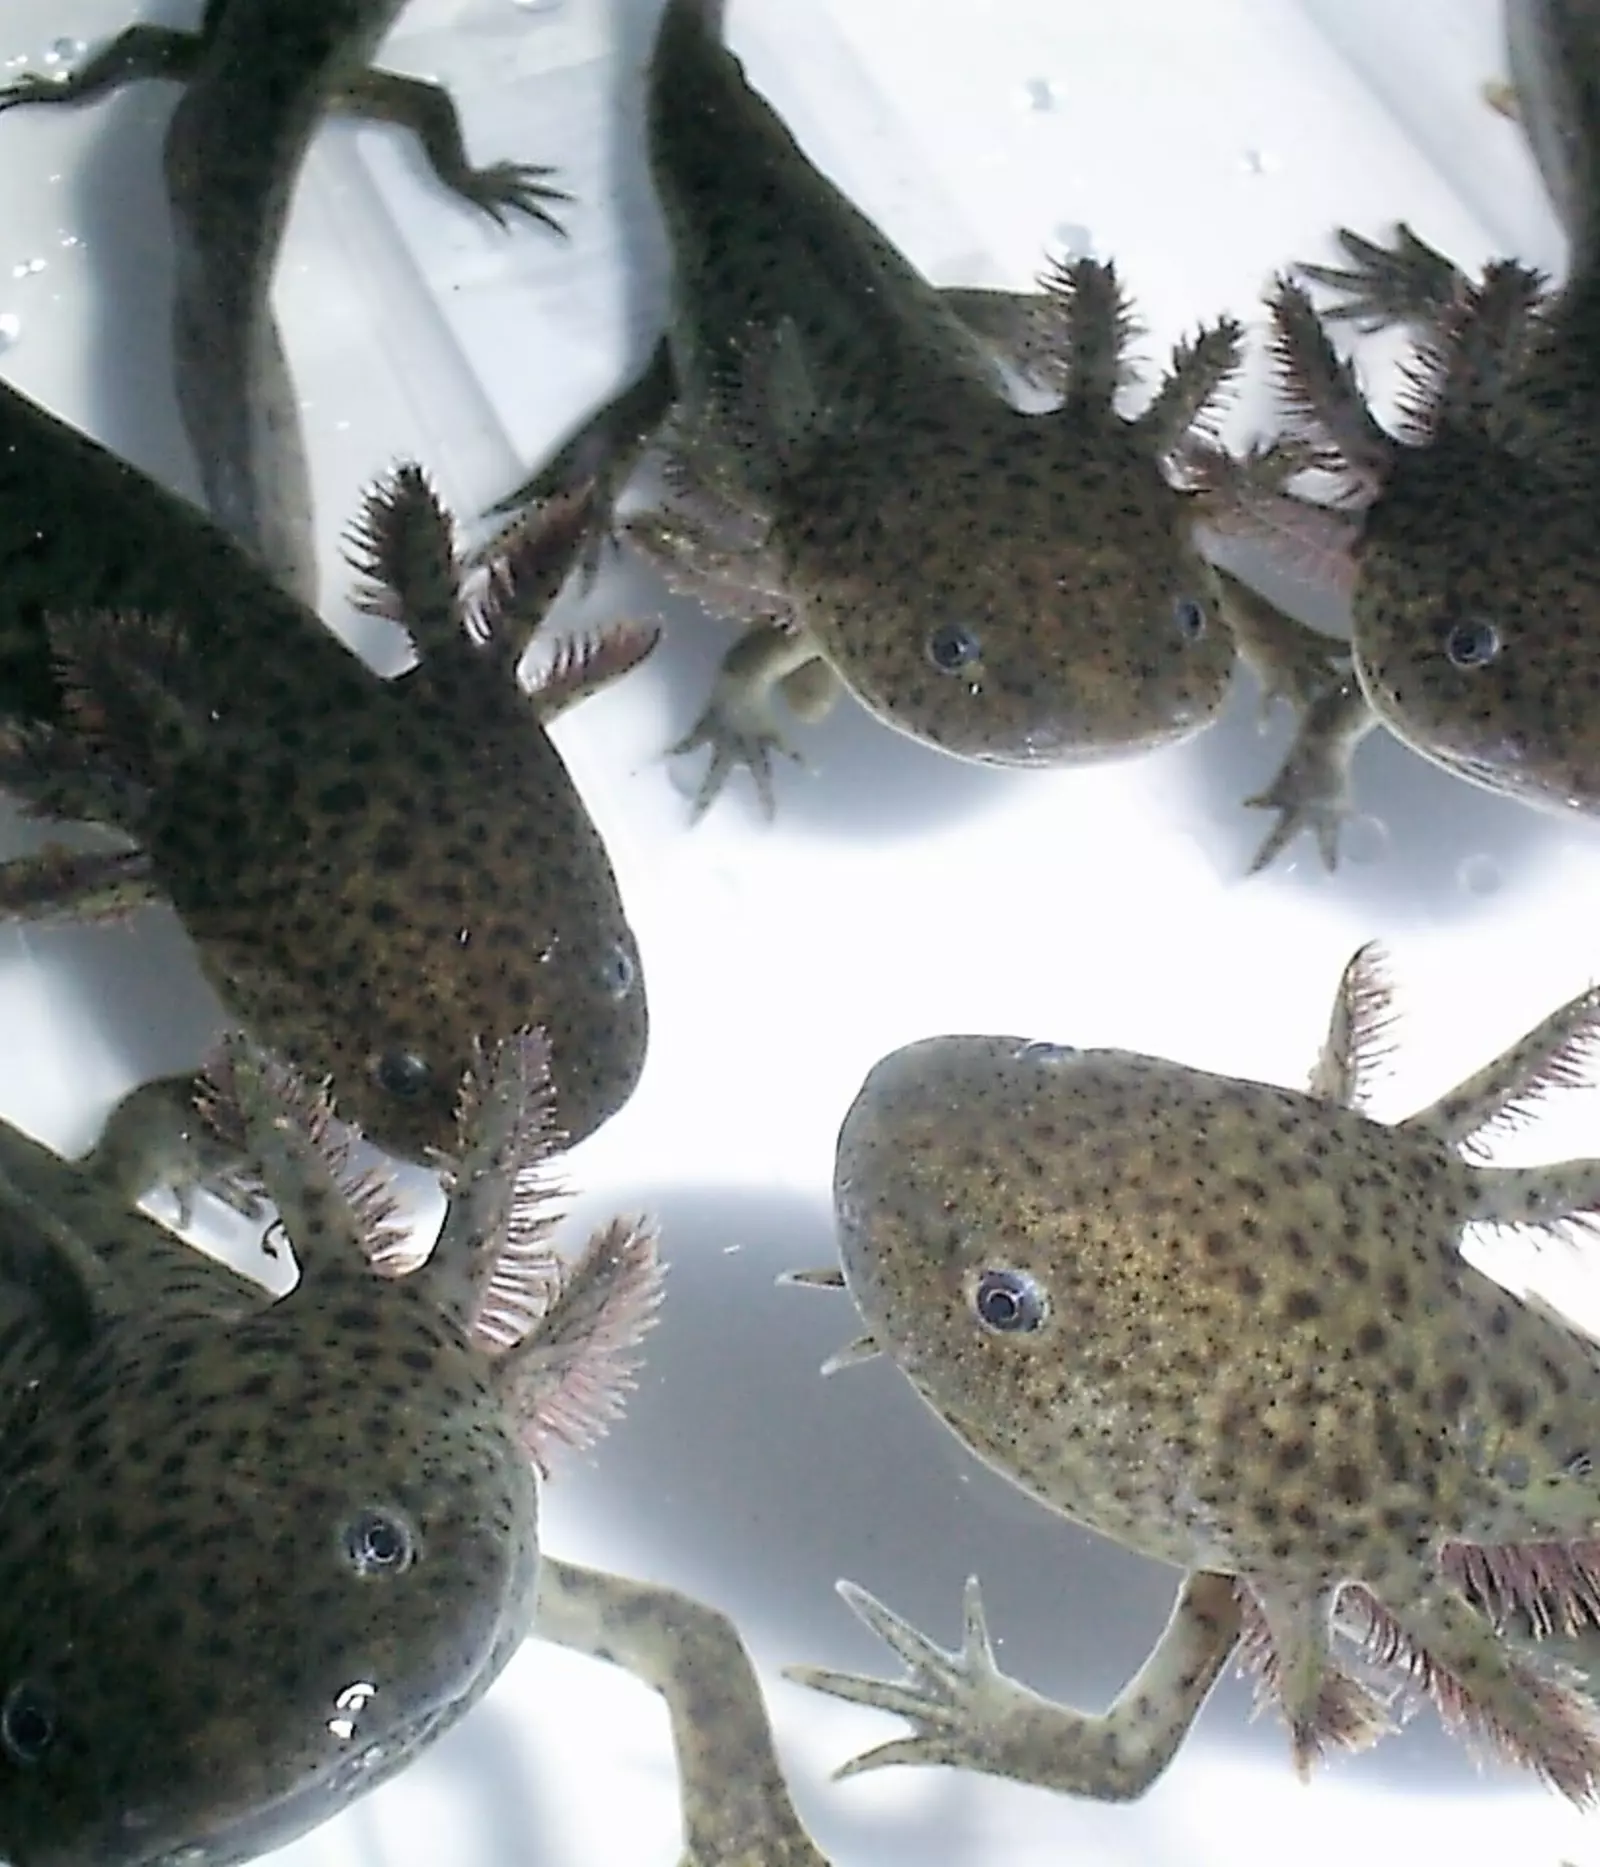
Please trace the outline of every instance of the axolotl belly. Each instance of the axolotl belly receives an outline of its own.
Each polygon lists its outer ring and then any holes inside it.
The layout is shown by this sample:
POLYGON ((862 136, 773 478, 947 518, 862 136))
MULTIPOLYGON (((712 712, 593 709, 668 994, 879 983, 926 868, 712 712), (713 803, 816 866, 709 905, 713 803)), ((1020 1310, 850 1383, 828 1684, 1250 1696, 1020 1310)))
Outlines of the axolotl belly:
POLYGON ((910 1717, 916 1732, 859 1761, 953 1763, 1101 1798, 1137 1795, 1167 1764, 1228 1657, 1239 1647, 1284 1715, 1302 1769, 1323 1749, 1367 1744, 1388 1727, 1386 1705, 1341 1658, 1341 1643, 1429 1692, 1450 1724, 1477 1733, 1581 1802, 1600 1790, 1600 1720, 1569 1680, 1500 1634, 1501 1617, 1521 1607, 1545 1627, 1593 1618, 1600 1567, 1600 1487, 1594 1446, 1600 1346, 1547 1311, 1517 1300, 1466 1262, 1459 1247, 1470 1222, 1535 1228, 1600 1211, 1600 1160, 1508 1170, 1473 1163, 1464 1150, 1566 1080, 1600 1027, 1600 993, 1578 998, 1477 1074, 1395 1127, 1359 1110, 1382 1033, 1387 993, 1370 948, 1349 966, 1308 1093, 1219 1076, 1147 1056, 988 1036, 928 1038, 873 1069, 841 1127, 834 1187, 844 1278, 870 1333, 852 1352, 889 1355, 949 1427, 986 1462, 1054 1509, 1187 1574, 1171 1623, 1139 1675, 1102 1718, 1050 1704, 996 1673, 974 1584, 963 1652, 945 1655, 860 1590, 850 1600, 911 1666, 911 1679, 892 1685, 803 1668, 809 1683, 910 1717))
POLYGON ((148 898, 172 902, 223 1002, 259 1037, 317 1076, 332 1075, 344 1105, 380 1145, 413 1158, 453 1144, 456 1086, 480 1037, 538 1022, 551 1036, 564 1129, 578 1139, 626 1101, 642 1068, 649 1029, 641 963, 606 849, 545 727, 558 711, 649 650, 651 636, 628 631, 560 656, 534 693, 519 685, 516 664, 564 577, 581 527, 583 496, 547 513, 494 601, 463 600, 451 524, 418 471, 404 470, 370 498, 357 537, 367 601, 409 629, 418 663, 389 682, 370 671, 227 536, 189 505, 0 384, 0 710, 25 726, 0 764, 0 780, 49 814, 99 821, 125 831, 141 853, 64 872, 26 863, 0 869, 5 901, 62 914, 109 912, 148 898))

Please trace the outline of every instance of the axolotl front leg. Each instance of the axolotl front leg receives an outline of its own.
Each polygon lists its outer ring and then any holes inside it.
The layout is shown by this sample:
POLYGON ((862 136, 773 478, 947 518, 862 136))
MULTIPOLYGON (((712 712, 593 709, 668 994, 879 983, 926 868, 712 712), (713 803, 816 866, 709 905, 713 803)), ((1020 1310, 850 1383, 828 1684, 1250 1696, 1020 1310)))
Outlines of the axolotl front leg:
POLYGON ((1130 1800, 1142 1794, 1170 1763, 1241 1638, 1242 1610, 1233 1578, 1203 1571, 1186 1576, 1166 1627, 1147 1660, 1105 1713, 1092 1716, 1042 1697, 1002 1673, 995 1662, 976 1579, 966 1585, 964 1642, 959 1653, 940 1649, 860 1587, 841 1581, 840 1592, 852 1609, 908 1666, 899 1683, 803 1666, 785 1669, 796 1682, 846 1700, 895 1713, 912 1721, 916 1735, 886 1743, 841 1766, 839 1778, 894 1764, 934 1764, 963 1768, 1047 1789, 1104 1800, 1130 1800))
POLYGON ((752 1663, 732 1622, 713 1608, 668 1588, 544 1557, 541 1563, 534 1636, 622 1666, 662 1694, 668 1706, 679 1770, 686 1850, 680 1867, 830 1867, 794 1811, 777 1757, 771 1728, 752 1663))

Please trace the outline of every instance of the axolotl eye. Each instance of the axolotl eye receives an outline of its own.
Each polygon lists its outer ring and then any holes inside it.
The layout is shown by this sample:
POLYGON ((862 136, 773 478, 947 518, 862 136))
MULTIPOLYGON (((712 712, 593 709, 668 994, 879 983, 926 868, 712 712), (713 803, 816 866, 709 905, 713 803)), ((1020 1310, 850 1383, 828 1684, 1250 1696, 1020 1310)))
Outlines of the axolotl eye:
POLYGON ((1454 624, 1447 633, 1444 645, 1447 658, 1455 667, 1468 668, 1483 666, 1497 658, 1502 648, 1501 638, 1493 623, 1483 618, 1472 618, 1454 624))
POLYGON ((1206 635, 1208 622, 1206 610, 1201 602, 1191 597, 1181 597, 1174 602, 1172 614, 1174 626, 1181 640, 1188 642, 1198 641, 1206 635))
POLYGON ((1038 1328, 1048 1313, 1048 1302, 1038 1283, 1027 1273, 1013 1269, 989 1269, 980 1274, 973 1291, 973 1305, 978 1318, 990 1329, 999 1333, 1026 1333, 1038 1328))
POLYGON ((340 1533, 340 1551, 348 1566, 361 1576, 397 1575, 410 1567, 417 1555, 417 1537, 409 1522, 396 1511, 378 1507, 369 1507, 361 1511, 343 1527, 340 1533))
POLYGON ((622 943, 614 943, 601 954, 598 964, 599 983, 608 996, 616 1001, 626 997, 635 983, 637 968, 631 954, 622 943))
POLYGON ((979 637, 971 630, 960 624, 946 622, 929 631, 925 645, 927 657, 934 667, 943 673, 956 674, 979 659, 982 651, 979 637))
POLYGON ((58 1722, 54 1699, 44 1688, 22 1680, 11 1688, 0 1705, 0 1747, 13 1762, 26 1766, 38 1764, 54 1743, 58 1722))
POLYGON ((427 1090, 433 1080, 433 1072, 425 1059, 414 1052, 401 1050, 384 1052, 376 1061, 374 1072, 378 1084, 388 1094, 402 1101, 414 1100, 427 1090))

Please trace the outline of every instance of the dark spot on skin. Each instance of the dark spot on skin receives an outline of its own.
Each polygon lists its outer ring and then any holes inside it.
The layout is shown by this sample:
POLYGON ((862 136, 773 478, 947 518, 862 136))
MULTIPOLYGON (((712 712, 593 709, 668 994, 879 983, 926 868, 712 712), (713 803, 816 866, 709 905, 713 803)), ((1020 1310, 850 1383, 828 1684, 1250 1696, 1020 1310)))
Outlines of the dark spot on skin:
POLYGON ((1285 1301, 1284 1312, 1287 1320, 1299 1322, 1310 1320, 1320 1316, 1322 1309, 1321 1299, 1312 1291, 1301 1288, 1290 1292, 1285 1301))

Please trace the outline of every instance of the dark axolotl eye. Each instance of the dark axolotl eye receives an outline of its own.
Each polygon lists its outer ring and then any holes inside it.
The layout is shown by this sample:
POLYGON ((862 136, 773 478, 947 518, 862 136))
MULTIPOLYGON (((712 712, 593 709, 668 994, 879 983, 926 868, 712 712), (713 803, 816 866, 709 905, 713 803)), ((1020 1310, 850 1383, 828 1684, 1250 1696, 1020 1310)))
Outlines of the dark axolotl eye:
POLYGON ((340 1533, 340 1549, 345 1562, 360 1576, 395 1575, 410 1567, 417 1554, 417 1538, 409 1522, 399 1512, 379 1507, 370 1507, 361 1511, 343 1527, 340 1533))
POLYGON ((1207 634, 1208 619, 1205 607, 1200 601, 1191 597, 1181 597, 1174 602, 1172 613, 1173 624, 1181 640, 1185 642, 1196 642, 1207 634))
POLYGON ((981 640, 973 631, 958 623, 944 623, 933 629, 926 638, 925 649, 928 659, 940 672, 956 674, 980 658, 981 640))
POLYGON ((25 1679, 13 1686, 0 1704, 0 1748, 15 1763, 28 1767, 40 1762, 54 1743, 58 1727, 56 1706, 52 1693, 25 1679))
POLYGON ((383 1053, 376 1062, 374 1073, 379 1086, 388 1094, 402 1101, 413 1100, 425 1093, 433 1081, 433 1072, 427 1061, 415 1052, 396 1050, 383 1053))
POLYGON ((1500 654, 1503 645, 1499 632, 1491 622, 1481 617, 1455 623, 1447 632, 1444 644, 1446 656, 1453 665, 1460 668, 1475 668, 1491 662, 1500 654))
POLYGON ((602 988, 612 999, 621 1000, 631 990, 637 975, 637 968, 632 955, 624 944, 619 942, 612 945, 601 954, 598 970, 602 988))
POLYGON ((1048 1305, 1043 1292, 1035 1280, 1027 1273, 1012 1269, 990 1269, 980 1274, 973 1297, 974 1308, 980 1320, 989 1328, 1000 1333, 1026 1333, 1038 1328, 1047 1314, 1048 1305))

